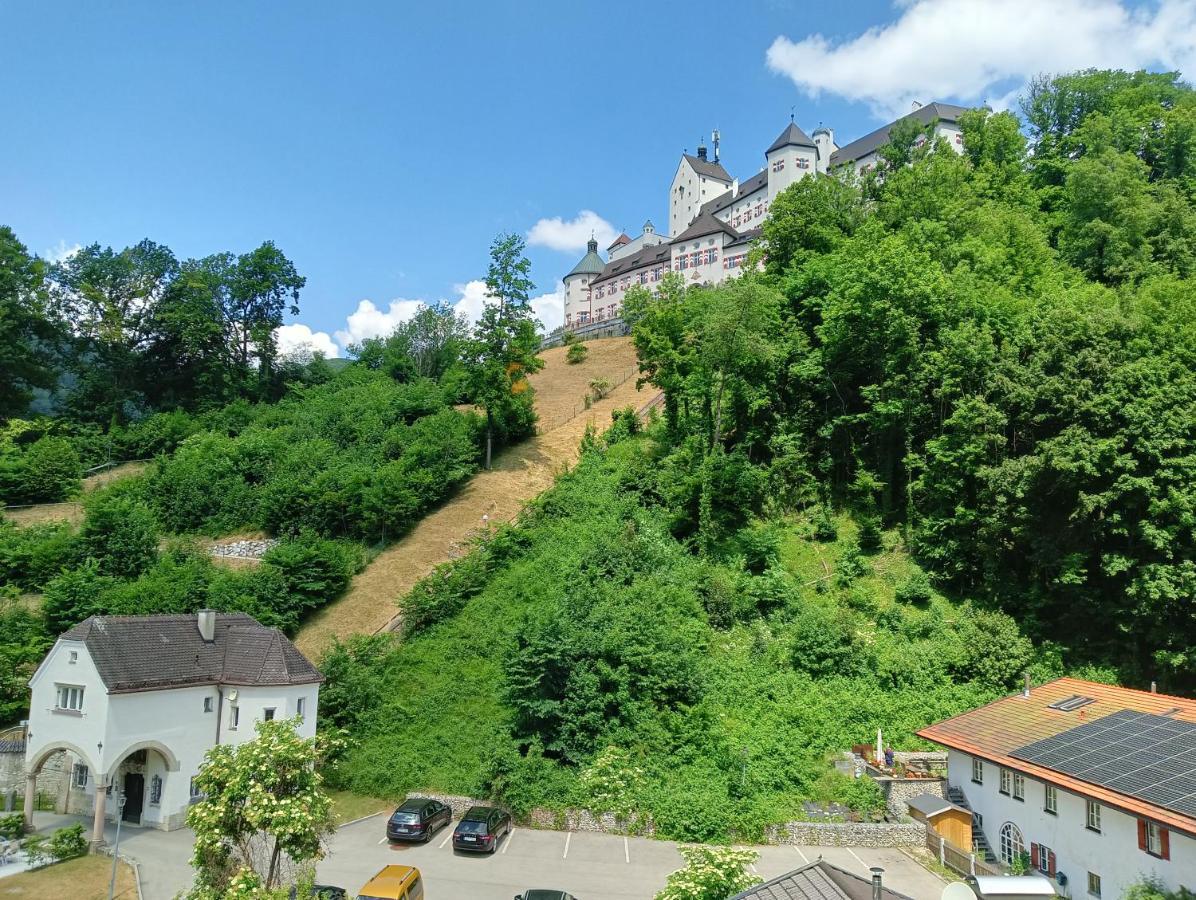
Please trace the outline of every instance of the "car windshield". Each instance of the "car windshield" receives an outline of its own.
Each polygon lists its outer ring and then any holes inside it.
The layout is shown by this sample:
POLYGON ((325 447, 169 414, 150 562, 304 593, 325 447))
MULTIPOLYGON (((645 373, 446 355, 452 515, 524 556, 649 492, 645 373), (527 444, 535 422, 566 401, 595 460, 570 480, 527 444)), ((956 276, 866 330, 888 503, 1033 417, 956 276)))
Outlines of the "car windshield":
POLYGON ((402 824, 411 824, 418 823, 419 819, 418 813, 401 811, 396 811, 391 818, 391 822, 402 824))
POLYGON ((482 834, 488 832, 488 824, 483 821, 463 821, 459 823, 457 830, 462 833, 477 834, 482 834))

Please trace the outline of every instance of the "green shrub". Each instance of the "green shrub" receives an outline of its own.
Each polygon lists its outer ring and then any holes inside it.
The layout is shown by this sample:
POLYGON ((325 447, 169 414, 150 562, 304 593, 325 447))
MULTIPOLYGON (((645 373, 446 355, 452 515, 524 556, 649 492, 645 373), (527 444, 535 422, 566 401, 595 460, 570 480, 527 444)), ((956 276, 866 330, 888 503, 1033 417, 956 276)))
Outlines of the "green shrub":
POLYGON ((156 558, 159 536, 155 515, 148 505, 131 493, 111 489, 93 496, 86 505, 85 519, 79 535, 80 552, 98 561, 100 573, 127 578, 135 578, 152 565, 156 558))
POLYGON ((50 837, 44 834, 35 833, 30 835, 23 840, 21 848, 26 859, 31 868, 37 868, 54 860, 49 848, 50 837))
POLYGON ((933 595, 933 591, 928 576, 922 570, 918 570, 896 586, 895 599, 900 603, 924 606, 929 603, 933 595))
POLYGON ((286 593, 290 600, 288 612, 292 612, 298 618, 338 597, 344 590, 361 563, 361 553, 355 545, 321 538, 310 532, 304 532, 297 537, 279 544, 262 557, 262 568, 275 571, 281 579, 286 593))
POLYGON ((29 591, 39 590, 46 582, 77 561, 78 546, 74 530, 69 524, 43 524, 19 528, 10 523, 0 522, 0 583, 9 583, 29 591))
POLYGON ((42 613, 49 633, 57 636, 89 616, 106 612, 102 604, 104 592, 119 583, 116 578, 101 573, 98 562, 94 559, 89 559, 76 568, 65 572, 47 582, 42 602, 42 613))
POLYGON ((13 813, 8 815, 0 816, 0 839, 14 840, 20 837, 24 834, 24 819, 22 813, 13 813))
POLYGON ((566 353, 566 362, 569 364, 578 364, 586 360, 589 351, 587 346, 582 343, 571 343, 566 353))
POLYGON ((88 849, 88 841, 84 834, 84 827, 81 823, 57 829, 50 838, 46 847, 49 855, 56 861, 62 861, 84 855, 88 849))
POLYGON ((43 436, 22 451, 10 450, 0 458, 0 500, 8 504, 42 503, 64 500, 79 491, 83 467, 79 454, 69 439, 55 436, 43 436))

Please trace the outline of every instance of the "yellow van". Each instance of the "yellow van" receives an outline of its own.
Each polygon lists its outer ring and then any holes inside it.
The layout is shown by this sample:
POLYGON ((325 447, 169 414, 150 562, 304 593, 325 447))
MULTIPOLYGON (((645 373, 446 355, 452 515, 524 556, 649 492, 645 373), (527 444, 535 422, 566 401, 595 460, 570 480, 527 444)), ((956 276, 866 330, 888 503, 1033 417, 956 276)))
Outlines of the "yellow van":
POLYGON ((367 883, 363 886, 357 896, 357 900, 423 900, 424 894, 421 876, 417 868, 401 865, 388 865, 383 868, 367 883))

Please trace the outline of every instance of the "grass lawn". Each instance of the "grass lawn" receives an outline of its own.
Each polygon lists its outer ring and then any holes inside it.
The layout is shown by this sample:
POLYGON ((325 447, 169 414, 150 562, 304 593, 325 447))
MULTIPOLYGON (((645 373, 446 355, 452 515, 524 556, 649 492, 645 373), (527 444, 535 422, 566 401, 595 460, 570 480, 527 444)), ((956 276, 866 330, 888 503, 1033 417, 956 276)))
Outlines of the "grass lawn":
MULTIPOLYGON (((338 825, 353 821, 383 811, 389 811, 397 807, 399 801, 390 801, 361 795, 346 791, 330 791, 334 820, 338 825)), ((0 891, 0 897, 4 896, 0 891)))
MULTIPOLYGON (((111 875, 112 859, 106 856, 90 855, 33 871, 27 872, 0 879, 0 898, 6 900, 48 900, 52 898, 70 898, 74 900, 106 900, 111 875)), ((122 863, 118 867, 115 897, 124 900, 135 900, 137 893, 132 868, 122 863)))

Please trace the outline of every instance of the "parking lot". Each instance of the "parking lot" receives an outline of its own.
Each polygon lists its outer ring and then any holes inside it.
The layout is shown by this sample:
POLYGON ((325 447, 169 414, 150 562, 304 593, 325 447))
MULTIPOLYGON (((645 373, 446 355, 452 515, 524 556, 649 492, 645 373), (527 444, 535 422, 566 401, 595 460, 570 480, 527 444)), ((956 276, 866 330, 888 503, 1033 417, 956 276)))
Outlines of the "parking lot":
MULTIPOLYGON (((541 831, 516 827, 492 855, 454 852, 450 844, 451 827, 440 830, 428 844, 388 844, 383 834, 385 817, 377 816, 341 828, 331 841, 331 853, 318 867, 319 882, 344 886, 352 894, 382 866, 393 863, 417 866, 425 878, 427 900, 507 900, 531 887, 566 890, 582 900, 650 900, 665 884, 668 873, 684 864, 673 842, 576 832, 541 831)), ((879 865, 886 869, 885 884, 918 900, 938 900, 945 883, 897 849, 868 850, 860 848, 771 846, 752 848, 761 853, 754 870, 765 881, 821 857, 862 877, 870 877, 869 866, 879 865)))

